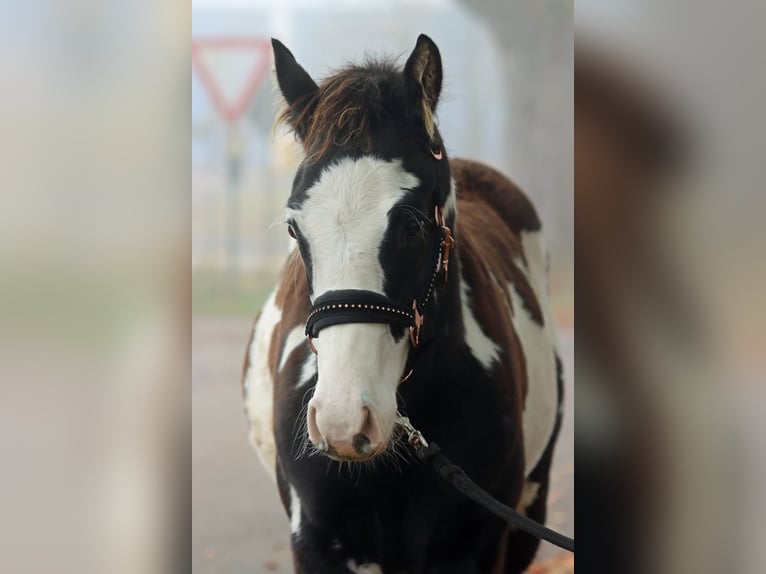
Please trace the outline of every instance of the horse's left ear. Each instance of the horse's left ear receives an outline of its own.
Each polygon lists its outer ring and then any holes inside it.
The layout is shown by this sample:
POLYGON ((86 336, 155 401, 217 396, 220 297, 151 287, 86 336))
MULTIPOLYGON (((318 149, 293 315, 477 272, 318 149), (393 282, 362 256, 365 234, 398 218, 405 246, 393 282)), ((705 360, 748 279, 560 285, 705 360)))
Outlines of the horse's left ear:
POLYGON ((298 63, 289 49, 273 37, 271 41, 274 53, 275 68, 278 84, 288 106, 289 111, 286 115, 292 127, 302 139, 305 134, 308 108, 312 98, 318 91, 318 87, 302 66, 298 63))
POLYGON ((405 64, 404 72, 407 89, 417 113, 421 116, 430 139, 434 139, 434 123, 433 116, 435 112, 442 85, 442 67, 440 54, 436 45, 428 36, 421 34, 418 38, 415 48, 405 64))

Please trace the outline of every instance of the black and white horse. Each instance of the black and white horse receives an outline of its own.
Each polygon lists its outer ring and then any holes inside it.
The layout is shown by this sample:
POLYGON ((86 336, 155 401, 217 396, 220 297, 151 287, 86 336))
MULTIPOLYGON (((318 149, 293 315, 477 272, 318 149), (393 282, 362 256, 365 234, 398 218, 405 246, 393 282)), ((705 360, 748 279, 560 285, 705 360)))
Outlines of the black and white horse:
POLYGON ((441 57, 435 44, 422 34, 403 70, 387 61, 372 61, 342 69, 317 85, 280 42, 273 40, 277 81, 288 106, 283 115, 302 143, 306 155, 297 172, 286 209, 287 229, 298 245, 286 263, 282 277, 255 322, 244 368, 243 391, 253 444, 276 481, 290 521, 295 571, 311 573, 363 572, 368 573, 522 572, 533 559, 539 541, 511 528, 443 483, 430 466, 417 463, 394 423, 399 410, 495 498, 544 522, 552 452, 561 420, 562 383, 546 286, 546 267, 539 220, 528 198, 503 175, 477 162, 448 159, 434 116, 442 83, 441 57), (350 303, 357 315, 337 314, 350 303))

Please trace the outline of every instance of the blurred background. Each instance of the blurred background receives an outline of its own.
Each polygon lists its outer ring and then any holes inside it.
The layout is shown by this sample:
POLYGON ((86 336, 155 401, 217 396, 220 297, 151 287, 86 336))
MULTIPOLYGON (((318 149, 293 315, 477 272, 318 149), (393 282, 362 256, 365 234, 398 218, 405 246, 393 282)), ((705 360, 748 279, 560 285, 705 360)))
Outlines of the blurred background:
POLYGON ((575 231, 577 374, 576 449, 580 516, 579 566, 587 572, 670 573, 762 572, 766 511, 763 487, 766 462, 764 411, 766 355, 764 297, 766 285, 763 175, 766 80, 763 70, 762 24, 766 8, 761 2, 652 2, 577 0, 575 7, 575 231))
MULTIPOLYGON (((291 572, 288 525, 276 491, 247 442, 247 424, 241 408, 239 377, 252 320, 275 283, 291 244, 282 228, 271 226, 282 214, 302 152, 290 133, 273 127, 279 104, 273 73, 270 37, 281 39, 315 80, 330 74, 331 69, 370 54, 397 56, 402 66, 419 33, 428 33, 440 48, 444 69, 444 84, 438 110, 439 126, 450 156, 479 159, 505 172, 530 195, 541 216, 551 258, 551 291, 566 365, 567 415, 555 462, 549 524, 571 535, 574 529, 573 478, 573 42, 573 6, 571 1, 517 2, 463 2, 456 0, 397 0, 389 2, 291 0, 277 2, 226 0, 194 0, 192 32, 192 143, 193 391, 193 510, 192 557, 194 572, 291 572)), ((543 544, 538 571, 570 571, 571 557, 543 544)))
MULTIPOLYGON (((572 387, 572 175, 574 171, 578 477, 580 567, 586 572, 763 573, 763 542, 766 531, 766 395, 764 134, 766 130, 763 26, 766 4, 749 0, 576 0, 575 98, 572 103, 571 3, 532 1, 321 3, 218 2, 41 0, 0 6, 0 429, 0 571, 102 573, 284 571, 288 553, 284 515, 248 444, 239 395, 239 371, 249 325, 288 245, 284 233, 267 231, 286 195, 296 153, 288 136, 270 133, 273 114, 269 73, 251 87, 252 54, 231 60, 212 48, 222 36, 254 52, 270 34, 280 36, 315 76, 367 50, 406 55, 420 32, 431 34, 444 53, 446 80, 441 122, 450 153, 481 158, 504 170, 521 184, 541 210, 553 256, 551 287, 567 363, 567 386, 572 387), (220 113, 195 61, 219 76, 220 113), (236 123, 223 119, 245 105, 236 123)), ((571 532, 572 444, 562 440, 557 451, 553 524, 571 532)), ((542 549, 542 571, 573 566, 542 549)), ((567 401, 566 425, 572 425, 574 401, 567 401)))

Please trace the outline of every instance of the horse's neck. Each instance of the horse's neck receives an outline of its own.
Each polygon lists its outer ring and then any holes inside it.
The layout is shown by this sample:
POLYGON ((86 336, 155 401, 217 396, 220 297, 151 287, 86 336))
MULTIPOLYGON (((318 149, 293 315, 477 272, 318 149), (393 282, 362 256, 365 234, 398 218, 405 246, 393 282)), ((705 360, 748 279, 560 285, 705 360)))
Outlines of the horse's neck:
POLYGON ((438 292, 438 305, 435 305, 432 313, 425 316, 425 321, 430 321, 435 328, 432 333, 433 339, 431 343, 435 355, 438 359, 434 367, 435 371, 449 370, 452 363, 459 360, 460 341, 463 339, 464 333, 461 297, 462 278, 459 252, 456 248, 450 257, 449 276, 447 284, 443 285, 438 292))
MULTIPOLYGON (((464 328, 460 294, 462 278, 457 253, 453 253, 454 263, 451 257, 448 283, 441 286, 437 293, 438 301, 424 316, 424 326, 429 325, 428 339, 417 352, 417 357, 413 365, 412 379, 401 386, 405 405, 405 412, 425 424, 437 413, 451 412, 459 406, 460 397, 469 391, 463 376, 465 360, 464 328), (446 404, 442 404, 441 397, 450 396, 446 404), (435 399, 439 404, 439 409, 434 409, 435 399)), ((438 421, 434 419, 430 422, 435 425, 438 421)))

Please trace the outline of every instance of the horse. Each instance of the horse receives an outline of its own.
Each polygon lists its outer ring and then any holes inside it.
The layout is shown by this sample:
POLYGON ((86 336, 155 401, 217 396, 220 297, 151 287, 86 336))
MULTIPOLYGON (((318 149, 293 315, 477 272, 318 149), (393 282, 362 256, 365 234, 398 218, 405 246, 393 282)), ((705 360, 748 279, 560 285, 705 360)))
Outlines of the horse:
POLYGON ((441 481, 432 468, 418 463, 396 421, 403 413, 490 495, 544 523, 552 454, 562 419, 562 370, 547 292, 547 263, 540 221, 529 198, 505 176, 480 162, 449 158, 435 119, 442 82, 442 56, 432 39, 421 34, 402 69, 393 60, 373 59, 341 68, 317 84, 282 43, 272 39, 277 83, 286 104, 280 118, 293 130, 305 153, 286 203, 285 224, 295 243, 279 281, 256 318, 246 353, 242 386, 250 440, 276 484, 290 524, 294 571, 304 573, 512 573, 524 571, 533 559, 540 541, 512 528, 441 481))

